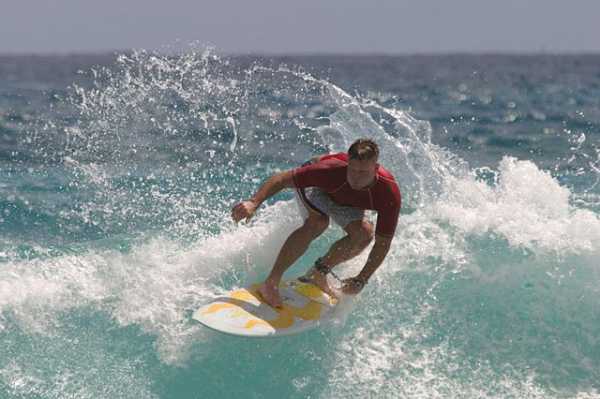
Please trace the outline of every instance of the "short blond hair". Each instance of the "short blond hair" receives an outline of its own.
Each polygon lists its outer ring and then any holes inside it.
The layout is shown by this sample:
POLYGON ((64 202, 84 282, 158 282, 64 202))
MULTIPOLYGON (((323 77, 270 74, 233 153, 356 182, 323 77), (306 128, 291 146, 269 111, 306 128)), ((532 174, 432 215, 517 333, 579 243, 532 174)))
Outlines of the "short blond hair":
POLYGON ((379 153, 379 148, 375 141, 371 139, 365 138, 360 138, 353 143, 350 147, 348 153, 349 159, 364 160, 377 160, 379 153))

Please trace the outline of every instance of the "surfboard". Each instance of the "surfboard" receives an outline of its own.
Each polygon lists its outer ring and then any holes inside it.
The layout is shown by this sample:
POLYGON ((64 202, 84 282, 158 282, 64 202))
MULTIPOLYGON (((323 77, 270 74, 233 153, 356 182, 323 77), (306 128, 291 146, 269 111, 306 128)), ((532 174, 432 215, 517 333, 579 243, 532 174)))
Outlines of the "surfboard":
POLYGON ((314 328, 332 319, 337 300, 325 293, 315 285, 295 279, 284 281, 280 284, 279 290, 283 304, 281 309, 272 307, 263 301, 258 291, 259 284, 255 284, 248 287, 234 290, 221 297, 214 299, 194 312, 192 318, 214 330, 233 335, 249 337, 269 337, 282 336, 294 334, 314 328))

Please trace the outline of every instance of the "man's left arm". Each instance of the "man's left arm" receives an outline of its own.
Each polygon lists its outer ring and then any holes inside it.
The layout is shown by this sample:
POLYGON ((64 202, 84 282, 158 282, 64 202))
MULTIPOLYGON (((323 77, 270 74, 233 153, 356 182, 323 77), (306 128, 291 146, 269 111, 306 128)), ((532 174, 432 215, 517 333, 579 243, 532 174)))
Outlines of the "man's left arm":
POLYGON ((365 265, 359 274, 353 278, 345 280, 342 289, 343 293, 354 294, 360 292, 369 279, 381 264, 387 255, 391 245, 399 218, 401 206, 401 193, 396 183, 388 185, 390 189, 384 202, 379 205, 377 212, 377 223, 375 233, 375 241, 365 265))
POLYGON ((355 294, 359 292, 377 269, 381 265, 387 254, 390 248, 393 237, 389 237, 376 235, 374 244, 371 250, 366 263, 362 270, 356 277, 345 280, 342 290, 347 294, 355 294))
POLYGON ((375 238, 374 244, 371 250, 367 261, 365 265, 357 277, 362 278, 366 283, 381 264, 385 258, 390 248, 393 237, 387 237, 376 235, 375 238))

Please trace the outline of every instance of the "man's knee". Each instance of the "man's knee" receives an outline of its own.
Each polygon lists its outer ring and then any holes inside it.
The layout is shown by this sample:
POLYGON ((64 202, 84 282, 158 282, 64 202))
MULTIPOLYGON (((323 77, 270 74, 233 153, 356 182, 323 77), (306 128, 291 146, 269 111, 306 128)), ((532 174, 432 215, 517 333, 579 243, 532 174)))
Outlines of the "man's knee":
POLYGON ((307 229, 315 238, 322 234, 329 226, 329 218, 326 216, 311 216, 306 219, 304 223, 303 228, 307 229))
POLYGON ((361 246, 366 246, 373 240, 374 236, 374 227, 372 223, 366 220, 351 222, 346 229, 354 245, 361 246))

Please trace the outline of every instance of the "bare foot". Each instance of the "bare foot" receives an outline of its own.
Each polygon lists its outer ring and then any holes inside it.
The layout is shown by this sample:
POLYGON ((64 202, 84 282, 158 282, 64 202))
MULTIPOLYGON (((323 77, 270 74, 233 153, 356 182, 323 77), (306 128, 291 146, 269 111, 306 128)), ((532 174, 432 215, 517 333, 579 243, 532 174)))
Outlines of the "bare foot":
POLYGON ((263 300, 269 305, 276 308, 282 308, 282 303, 281 298, 279 293, 277 285, 272 283, 266 280, 258 289, 259 292, 263 300))
POLYGON ((328 282, 327 280, 327 276, 325 276, 320 273, 315 271, 316 272, 313 272, 310 278, 313 283, 320 288, 320 289, 331 297, 336 299, 339 297, 338 296, 334 290, 330 287, 328 282))

